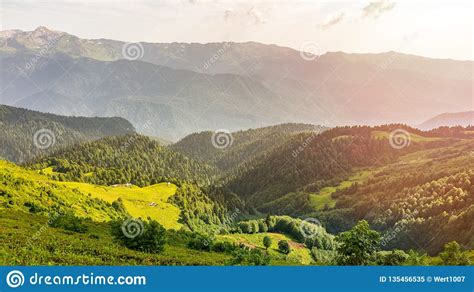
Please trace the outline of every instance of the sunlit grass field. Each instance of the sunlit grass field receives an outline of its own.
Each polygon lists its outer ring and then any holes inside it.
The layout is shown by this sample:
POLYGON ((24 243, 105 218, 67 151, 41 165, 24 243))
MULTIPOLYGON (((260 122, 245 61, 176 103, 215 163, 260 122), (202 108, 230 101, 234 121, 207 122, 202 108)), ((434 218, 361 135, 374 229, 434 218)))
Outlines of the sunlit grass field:
MULTIPOLYGON (((105 208, 104 203, 111 203, 121 197, 128 214, 134 217, 145 219, 149 217, 157 221, 167 229, 179 229, 182 225, 178 222, 180 214, 179 208, 169 203, 168 199, 176 193, 177 186, 173 184, 162 183, 142 188, 135 186, 99 186, 86 183, 53 181, 46 176, 35 171, 26 170, 7 161, 0 161, 0 174, 4 176, 10 176, 22 183, 18 186, 19 190, 15 188, 11 191, 15 196, 12 201, 20 202, 11 207, 17 208, 27 203, 34 203, 40 207, 47 208, 55 201, 59 200, 64 204, 75 210, 75 213, 82 217, 89 218, 96 221, 106 221, 112 219, 111 208, 105 208), (38 189, 45 191, 49 196, 38 194, 38 189)), ((53 169, 43 169, 42 173, 51 172, 53 169)))
MULTIPOLYGON (((410 141, 417 142, 427 142, 440 140, 442 138, 432 137, 424 137, 416 134, 410 133, 409 132, 409 137, 410 141)), ((390 137, 390 132, 384 131, 373 131, 371 132, 372 138, 379 139, 389 139, 390 137)))
POLYGON ((369 177, 372 172, 367 170, 363 170, 358 172, 351 176, 346 180, 341 182, 340 184, 336 186, 326 187, 320 190, 320 192, 314 194, 310 194, 310 203, 312 207, 316 210, 322 210, 326 206, 332 209, 335 205, 337 201, 332 198, 332 194, 339 190, 344 189, 349 187, 356 182, 360 182, 369 177))
POLYGON ((111 203, 121 197, 127 212, 133 217, 145 219, 149 217, 157 221, 167 229, 174 229, 178 230, 182 225, 178 223, 180 212, 179 208, 169 203, 168 199, 175 194, 177 188, 175 184, 162 183, 142 188, 135 186, 98 186, 85 183, 71 182, 59 182, 67 187, 76 189, 85 194, 90 194, 92 197, 101 199, 107 202, 111 203))

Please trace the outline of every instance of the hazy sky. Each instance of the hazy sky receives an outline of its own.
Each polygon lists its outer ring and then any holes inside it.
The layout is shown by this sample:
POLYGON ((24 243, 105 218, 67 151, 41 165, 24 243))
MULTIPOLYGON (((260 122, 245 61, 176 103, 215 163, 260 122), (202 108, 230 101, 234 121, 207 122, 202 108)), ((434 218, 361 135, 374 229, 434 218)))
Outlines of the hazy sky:
POLYGON ((460 59, 473 59, 473 22, 474 16, 473 1, 419 1, 411 0, 394 2, 385 0, 365 1, 249 1, 214 1, 210 0, 166 1, 12 1, 0 0, 1 30, 10 29, 32 30, 39 26, 67 32, 83 38, 107 38, 128 41, 167 42, 183 42, 254 41, 292 47, 296 49, 317 48, 323 53, 327 51, 362 52, 382 52, 392 50, 432 57, 460 59))

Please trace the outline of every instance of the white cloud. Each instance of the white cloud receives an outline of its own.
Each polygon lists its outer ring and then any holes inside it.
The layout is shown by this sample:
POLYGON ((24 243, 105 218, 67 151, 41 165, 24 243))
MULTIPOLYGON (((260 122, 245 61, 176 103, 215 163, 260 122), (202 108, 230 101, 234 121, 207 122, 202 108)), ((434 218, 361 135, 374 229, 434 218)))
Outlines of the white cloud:
POLYGON ((395 7, 396 2, 390 2, 386 0, 378 0, 368 4, 368 5, 363 8, 363 16, 366 17, 371 17, 376 18, 380 16, 382 14, 391 10, 395 7))
POLYGON ((258 25, 265 24, 267 21, 264 14, 264 11, 256 6, 251 6, 243 5, 235 8, 229 8, 224 10, 224 20, 227 22, 238 22, 242 24, 249 25, 258 25))
POLYGON ((322 22, 319 26, 322 29, 327 29, 341 22, 345 19, 346 16, 344 12, 339 12, 339 13, 331 15, 330 16, 326 18, 326 20, 322 22))

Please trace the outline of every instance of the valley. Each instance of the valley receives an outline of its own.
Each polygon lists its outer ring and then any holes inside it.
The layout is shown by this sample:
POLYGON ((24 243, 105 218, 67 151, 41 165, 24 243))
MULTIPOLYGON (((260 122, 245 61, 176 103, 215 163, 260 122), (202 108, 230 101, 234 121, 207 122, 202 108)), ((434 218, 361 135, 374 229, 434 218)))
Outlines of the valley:
POLYGON ((442 264, 441 254, 446 243, 455 241, 460 244, 467 259, 471 258, 474 241, 472 233, 458 230, 472 230, 474 165, 474 138, 470 127, 441 128, 425 132, 400 125, 389 125, 374 127, 344 127, 329 129, 302 124, 287 124, 232 133, 235 144, 226 149, 215 149, 209 132, 194 134, 175 144, 163 147, 153 139, 137 134, 127 134, 80 142, 72 146, 65 145, 45 155, 40 155, 22 166, 1 160, 0 207, 3 243, 0 247, 3 264, 58 264, 217 265, 324 265, 341 264, 340 251, 341 235, 366 222, 380 235, 380 246, 373 253, 373 260, 361 264, 382 264, 391 259, 391 250, 403 250, 397 264, 442 264), (155 253, 123 246, 121 239, 114 236, 115 223, 125 219, 143 223, 134 226, 145 232, 149 223, 156 222, 163 228, 166 241, 161 252, 155 253), (390 146, 391 133, 401 127, 409 134, 410 143, 399 149, 390 146), (292 154, 303 142, 305 146, 296 156, 292 154), (428 226, 445 226, 441 231, 428 226), (281 246, 282 242, 287 242, 288 251, 281 246), (268 248, 263 244, 270 241, 268 248))
POLYGON ((131 43, 110 39, 88 39, 42 26, 30 31, 12 30, 0 31, 0 265, 156 265, 279 266, 294 265, 365 266, 474 265, 474 130, 472 94, 472 61, 430 58, 394 51, 377 53, 311 52, 277 45, 254 42, 170 43, 146 42, 131 43))

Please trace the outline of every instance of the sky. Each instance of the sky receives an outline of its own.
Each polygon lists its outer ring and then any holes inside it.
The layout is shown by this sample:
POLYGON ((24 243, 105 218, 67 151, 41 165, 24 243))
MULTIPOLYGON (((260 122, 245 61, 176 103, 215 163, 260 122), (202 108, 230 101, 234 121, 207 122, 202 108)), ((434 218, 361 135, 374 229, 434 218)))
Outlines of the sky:
POLYGON ((71 0, 51 1, 0 0, 0 30, 19 29, 28 31, 42 25, 54 30, 64 31, 82 38, 105 38, 133 42, 197 42, 201 43, 229 41, 241 42, 252 41, 285 46, 320 54, 330 51, 341 51, 351 53, 374 53, 395 51, 437 58, 446 58, 462 60, 473 60, 473 41, 474 1, 456 1, 410 0, 393 2, 388 0, 350 1, 312 1, 308 0, 276 1, 261 0, 233 1, 228 0, 144 1, 77 1, 71 0))

